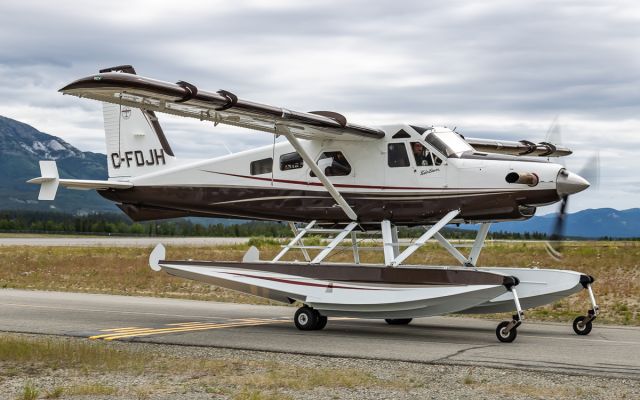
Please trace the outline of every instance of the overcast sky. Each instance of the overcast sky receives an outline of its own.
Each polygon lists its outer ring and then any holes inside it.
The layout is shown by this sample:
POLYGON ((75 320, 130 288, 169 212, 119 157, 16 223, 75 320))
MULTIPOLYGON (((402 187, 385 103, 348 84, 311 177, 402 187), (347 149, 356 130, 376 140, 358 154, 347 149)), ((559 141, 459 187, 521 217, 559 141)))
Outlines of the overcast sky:
MULTIPOLYGON (((228 89, 243 98, 300 111, 331 110, 344 114, 350 121, 367 125, 403 122, 454 127, 465 136, 541 141, 556 116, 562 128, 562 142, 576 153, 566 160, 567 167, 578 172, 597 148, 601 151, 601 190, 584 192, 573 197, 569 211, 599 207, 628 208, 640 206, 640 6, 634 1, 536 1, 246 1, 160 2, 24 1, 0 4, 0 114, 33 125, 36 129, 61 137, 82 150, 104 152, 101 104, 56 93, 62 85, 106 67, 132 63, 139 74, 168 81, 186 80, 206 90, 228 89)), ((163 115, 159 118, 178 157, 207 158, 272 142, 268 135, 163 115)))

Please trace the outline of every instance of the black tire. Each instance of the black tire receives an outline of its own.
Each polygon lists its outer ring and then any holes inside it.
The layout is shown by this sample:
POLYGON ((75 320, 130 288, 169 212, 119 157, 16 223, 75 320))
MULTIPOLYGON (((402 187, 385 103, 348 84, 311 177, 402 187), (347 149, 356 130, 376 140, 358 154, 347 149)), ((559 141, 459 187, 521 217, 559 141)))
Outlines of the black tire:
POLYGON ((298 308, 294 316, 294 322, 296 326, 299 330, 306 331, 313 330, 318 325, 319 313, 311 308, 306 306, 298 308))
POLYGON ((405 325, 409 324, 412 320, 412 318, 405 318, 401 319, 385 319, 386 323, 390 325, 405 325))
POLYGON ((585 324, 584 321, 587 318, 584 316, 580 316, 576 318, 575 318, 572 325, 573 327, 574 332, 578 335, 587 335, 591 332, 592 328, 592 322, 590 321, 585 324))
POLYGON ((321 330, 325 328, 327 324, 328 320, 329 319, 325 316, 319 315, 319 317, 316 325, 315 330, 321 330))
POLYGON ((496 335, 499 341, 506 343, 511 343, 516 339, 517 335, 517 328, 513 328, 507 333, 505 333, 505 329, 512 321, 504 321, 497 325, 496 331, 496 335))

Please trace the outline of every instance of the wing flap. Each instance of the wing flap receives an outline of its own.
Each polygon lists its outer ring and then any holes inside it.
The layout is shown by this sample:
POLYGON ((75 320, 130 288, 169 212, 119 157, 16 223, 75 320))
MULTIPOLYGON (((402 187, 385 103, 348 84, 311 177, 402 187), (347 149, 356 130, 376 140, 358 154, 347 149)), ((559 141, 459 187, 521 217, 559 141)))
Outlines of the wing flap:
POLYGON ((203 91, 188 82, 169 83, 124 72, 106 72, 79 79, 60 89, 61 93, 112 103, 192 118, 268 132, 275 134, 277 125, 284 126, 297 137, 307 139, 373 140, 384 137, 384 131, 374 128, 348 123, 345 117, 337 113, 325 111, 306 113, 240 99, 231 92, 223 90, 216 92, 203 91))

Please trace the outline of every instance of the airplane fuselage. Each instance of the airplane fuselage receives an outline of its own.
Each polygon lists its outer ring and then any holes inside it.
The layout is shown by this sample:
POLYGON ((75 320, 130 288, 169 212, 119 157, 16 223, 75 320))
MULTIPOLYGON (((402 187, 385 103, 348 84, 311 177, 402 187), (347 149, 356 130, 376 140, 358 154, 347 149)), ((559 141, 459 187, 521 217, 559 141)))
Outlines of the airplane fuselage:
MULTIPOLYGON (((523 157, 471 152, 448 156, 408 124, 382 127, 386 134, 385 139, 365 141, 303 140, 305 148, 327 172, 328 177, 357 214, 361 224, 374 223, 387 219, 398 225, 432 224, 453 208, 461 211, 456 221, 498 221, 530 218, 536 206, 557 202, 560 197, 556 189, 557 175, 563 167, 540 157, 523 157), (537 179, 536 185, 507 182, 507 174, 514 173, 534 174, 537 179), (423 147, 421 154, 415 152, 416 142, 423 147)), ((112 168, 122 173, 118 179, 132 182, 135 187, 125 190, 100 190, 101 195, 120 204, 122 209, 135 220, 167 218, 182 216, 209 216, 273 220, 318 221, 332 223, 347 222, 345 214, 287 141, 203 161, 176 163, 150 173, 127 178, 127 156, 111 157, 112 168)), ((130 165, 137 163, 135 151, 131 156, 130 165)), ((138 168, 148 160, 139 160, 138 168)))

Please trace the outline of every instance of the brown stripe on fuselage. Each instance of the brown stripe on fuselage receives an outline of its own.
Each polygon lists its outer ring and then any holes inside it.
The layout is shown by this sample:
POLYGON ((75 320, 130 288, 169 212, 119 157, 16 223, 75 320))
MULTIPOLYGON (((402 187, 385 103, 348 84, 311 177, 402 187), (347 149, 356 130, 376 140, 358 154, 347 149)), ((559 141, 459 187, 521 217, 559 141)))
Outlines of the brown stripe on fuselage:
POLYGON ((501 285, 505 283, 505 277, 494 273, 466 268, 402 267, 385 267, 364 265, 342 264, 327 264, 319 265, 284 263, 255 263, 196 261, 178 261, 162 260, 159 264, 169 266, 176 265, 227 268, 243 270, 274 273, 328 281, 354 284, 358 283, 373 284, 418 286, 431 285, 501 285))
MULTIPOLYGON (((321 222, 339 223, 345 221, 345 215, 328 193, 321 191, 297 189, 242 187, 137 186, 126 190, 110 190, 98 191, 103 197, 122 204, 121 208, 134 220, 161 219, 165 213, 173 215, 180 213, 184 216, 200 216, 293 221, 302 222, 314 220, 321 222)), ((387 192, 341 192, 355 211, 361 223, 378 223, 385 218, 398 225, 416 225, 434 223, 450 210, 461 209, 460 218, 466 221, 506 220, 527 219, 529 215, 523 215, 519 207, 525 205, 550 203, 559 200, 556 190, 533 190, 460 193, 433 193, 396 194, 387 192)))

